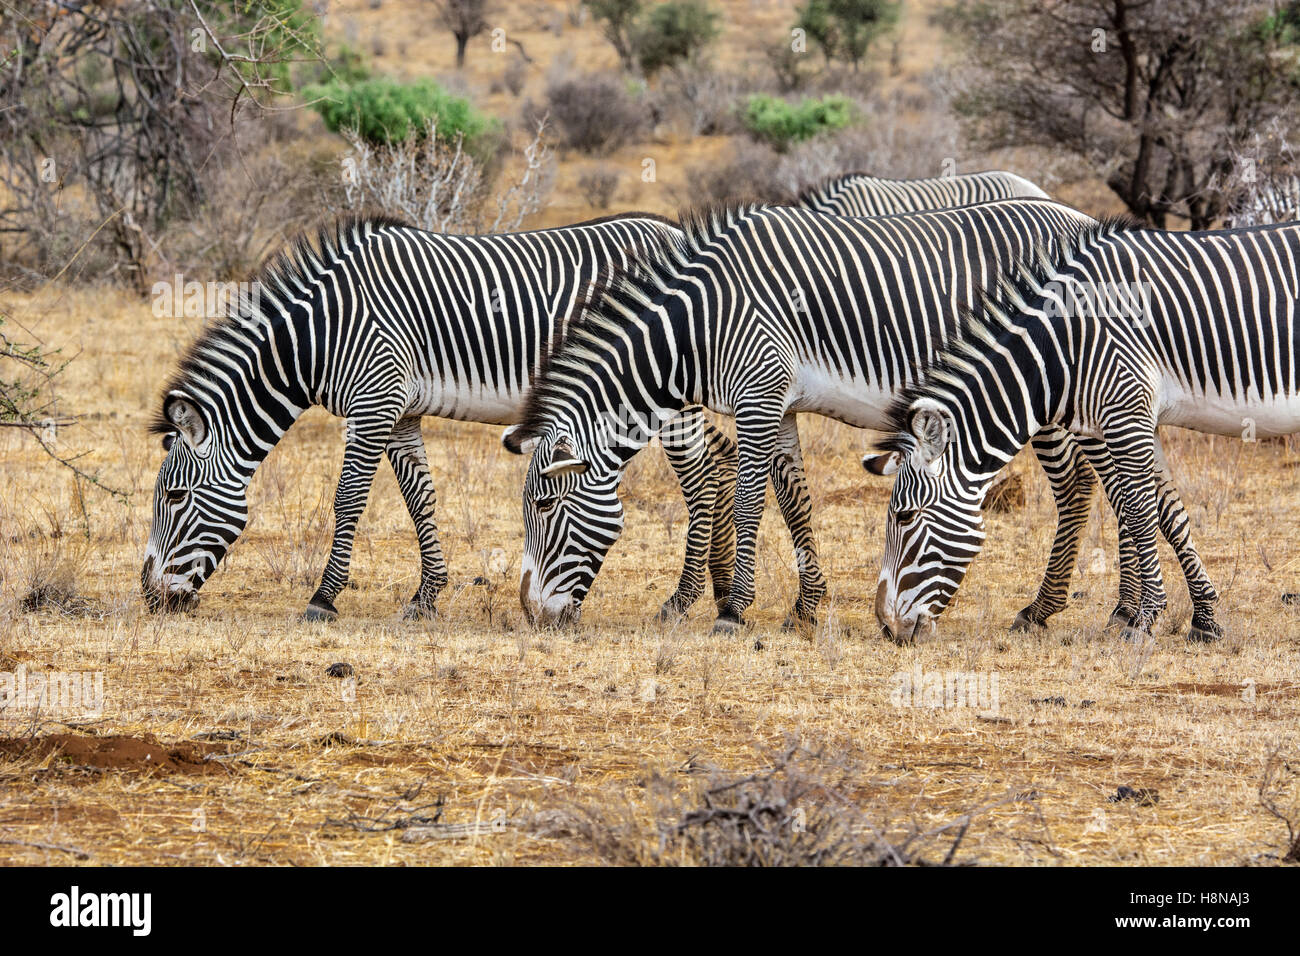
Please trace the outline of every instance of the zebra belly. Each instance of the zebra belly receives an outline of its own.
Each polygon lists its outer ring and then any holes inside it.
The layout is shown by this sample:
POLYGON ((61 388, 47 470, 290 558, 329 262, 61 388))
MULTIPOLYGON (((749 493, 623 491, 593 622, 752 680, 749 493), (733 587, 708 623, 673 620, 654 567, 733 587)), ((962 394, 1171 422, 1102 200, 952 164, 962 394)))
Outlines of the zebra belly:
POLYGON ((1234 396, 1206 395, 1183 395, 1172 402, 1159 416, 1159 423, 1173 425, 1208 433, 1247 438, 1260 437, 1277 437, 1300 431, 1300 394, 1290 396, 1275 396, 1268 399, 1246 400, 1234 396))
POLYGON ((415 382, 409 392, 411 396, 405 412, 409 415, 432 416, 462 421, 506 425, 516 423, 523 404, 524 391, 521 387, 499 388, 482 383, 465 383, 430 381, 415 382))
POLYGON ((851 425, 864 428, 879 428, 885 424, 887 411, 894 397, 893 392, 819 366, 808 366, 801 370, 794 399, 789 406, 791 411, 821 414, 851 425))

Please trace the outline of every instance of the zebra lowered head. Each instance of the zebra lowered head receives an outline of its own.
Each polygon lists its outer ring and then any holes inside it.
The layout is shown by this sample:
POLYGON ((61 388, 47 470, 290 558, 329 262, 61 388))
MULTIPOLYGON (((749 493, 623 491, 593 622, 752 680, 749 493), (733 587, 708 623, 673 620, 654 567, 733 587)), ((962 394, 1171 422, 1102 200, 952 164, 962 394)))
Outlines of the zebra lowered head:
POLYGON ((624 468, 622 461, 603 462, 592 469, 591 455, 575 437, 553 427, 529 442, 518 441, 518 426, 506 431, 502 444, 516 454, 524 453, 524 443, 534 449, 523 490, 524 554, 521 565, 520 602, 528 621, 536 626, 564 626, 578 622, 582 603, 611 547, 620 536, 624 522, 623 504, 616 491, 624 468))
POLYGON ((951 411, 932 398, 919 398, 908 403, 900 416, 901 430, 881 444, 883 454, 863 456, 862 465, 870 474, 897 475, 891 496, 884 551, 875 604, 876 617, 886 638, 902 643, 935 628, 935 620, 948 604, 985 539, 982 501, 989 481, 967 474, 956 457, 954 437, 955 422, 951 411))
POLYGON ((198 591, 248 523, 246 492, 249 477, 232 460, 227 445, 218 438, 215 414, 198 399, 173 389, 164 399, 161 417, 151 426, 151 431, 162 433, 166 454, 155 485, 153 520, 141 576, 143 595, 150 610, 192 610, 198 606, 198 591))

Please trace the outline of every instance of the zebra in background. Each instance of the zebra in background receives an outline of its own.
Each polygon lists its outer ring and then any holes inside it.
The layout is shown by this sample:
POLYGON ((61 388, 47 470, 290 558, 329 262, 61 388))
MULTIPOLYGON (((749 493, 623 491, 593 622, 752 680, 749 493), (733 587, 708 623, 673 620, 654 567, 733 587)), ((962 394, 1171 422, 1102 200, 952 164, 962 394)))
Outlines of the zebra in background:
POLYGON ((1051 198, 1040 187, 1013 173, 995 170, 975 173, 916 180, 896 180, 870 176, 863 173, 851 173, 830 179, 802 191, 794 204, 820 212, 843 216, 877 216, 934 210, 1010 198, 1051 198))
MULTIPOLYGON (((794 538, 801 586, 791 617, 810 622, 825 587, 811 531, 810 506, 795 429, 796 413, 813 411, 861 427, 881 427, 893 398, 935 354, 955 327, 957 312, 1011 268, 1019 256, 1056 242, 1093 220, 1065 206, 1043 200, 1010 200, 945 211, 875 219, 833 217, 784 206, 710 209, 686 218, 684 238, 667 242, 638 269, 620 276, 585 311, 539 371, 521 424, 506 431, 502 441, 512 452, 534 451, 523 490, 525 553, 521 569, 521 597, 531 618, 551 624, 573 620, 624 520, 616 488, 628 460, 683 408, 699 403, 737 418, 739 465, 735 495, 736 558, 729 600, 719 611, 718 628, 736 628, 752 600, 755 539, 770 471, 780 507, 794 538)), ((1059 428, 1049 428, 1034 445, 1053 485, 1061 519, 1040 598, 1048 598, 1047 615, 1060 609, 1077 555, 1095 481, 1075 442, 1059 428)))
POLYGON ((1234 199, 1224 220, 1225 227, 1233 228, 1289 222, 1300 220, 1300 177, 1293 175, 1276 175, 1268 177, 1265 182, 1245 190, 1234 199))
MULTIPOLYGON (((141 577, 144 596, 151 609, 196 607, 198 592, 247 523, 246 488, 257 467, 301 413, 314 404, 348 420, 344 460, 334 504, 335 529, 327 567, 303 616, 315 620, 335 618, 334 601, 347 581, 354 533, 381 457, 388 456, 420 542, 420 583, 404 614, 428 616, 448 577, 434 519, 436 496, 419 427, 421 415, 498 424, 515 422, 531 375, 565 318, 605 270, 628 263, 631 252, 679 233, 674 222, 647 214, 624 214, 557 229, 503 235, 453 236, 429 233, 386 218, 350 219, 320 233, 315 249, 305 238, 272 262, 259 279, 257 301, 244 300, 233 314, 211 325, 194 343, 168 386, 153 431, 163 434, 166 453, 155 486, 153 522, 141 577)), ((688 501, 687 555, 681 579, 665 610, 684 610, 701 592, 712 530, 717 481, 714 457, 725 456, 730 442, 695 409, 689 409, 679 427, 666 434, 664 445, 688 501)), ((725 588, 728 567, 713 569, 725 588)))
MULTIPOLYGON (((1064 250, 1031 265, 970 317, 963 335, 941 354, 922 382, 903 390, 888 414, 893 435, 883 446, 896 456, 898 470, 889 510, 877 613, 885 629, 906 636, 931 621, 946 607, 983 540, 979 503, 992 478, 1040 428, 1054 425, 1101 441, 1114 468, 1119 520, 1138 552, 1141 588, 1129 627, 1147 634, 1166 604, 1154 536, 1163 517, 1159 485, 1170 480, 1156 429, 1161 424, 1250 438, 1285 435, 1300 430, 1300 223, 1193 233, 1148 230, 1120 221, 1082 227, 1064 250)), ((1191 581, 1195 608, 1189 639, 1212 639, 1221 633, 1201 612, 1216 599, 1206 580, 1199 597, 1191 581)))

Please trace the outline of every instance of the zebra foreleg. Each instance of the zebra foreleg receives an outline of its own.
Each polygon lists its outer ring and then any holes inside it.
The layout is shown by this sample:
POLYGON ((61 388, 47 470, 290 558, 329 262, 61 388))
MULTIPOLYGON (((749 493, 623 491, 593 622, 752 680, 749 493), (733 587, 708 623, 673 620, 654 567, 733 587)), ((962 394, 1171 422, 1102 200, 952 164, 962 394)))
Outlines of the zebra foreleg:
POLYGON ((753 603, 755 593, 755 555, 757 534, 763 511, 770 465, 781 420, 780 412, 769 405, 752 404, 748 408, 736 407, 739 451, 735 497, 736 558, 730 596, 719 613, 714 629, 715 633, 736 631, 744 624, 743 612, 753 603))
POLYGON ((718 485, 713 514, 711 545, 709 555, 709 570, 712 583, 715 605, 720 612, 730 599, 736 559, 735 493, 738 465, 738 450, 735 442, 706 420, 706 432, 718 485))
POLYGON ((709 551, 719 484, 716 463, 711 454, 705 430, 711 428, 698 406, 684 412, 661 430, 659 437, 668 461, 677 478, 686 502, 687 512, 686 546, 682 569, 676 590, 662 606, 659 615, 659 620, 672 620, 684 614, 703 593, 705 566, 709 551))
POLYGON ((814 626, 816 608, 826 589, 826 579, 819 566, 811 516, 812 510, 798 435, 796 414, 790 413, 783 418, 776 440, 775 452, 771 460, 770 474, 776 498, 792 538, 799 579, 799 592, 795 603, 783 626, 788 629, 814 626))
POLYGON ((303 619, 309 621, 332 621, 338 617, 334 602, 347 582, 356 525, 364 509, 375 472, 395 423, 396 415, 381 417, 373 415, 349 418, 343 465, 334 501, 335 526, 330 554, 321 582, 303 615, 303 619))
POLYGON ((1050 429, 1035 435, 1032 443, 1036 455, 1049 481, 1058 512, 1058 523, 1047 567, 1034 601, 1018 613, 1011 627, 1011 631, 1027 631, 1036 627, 1045 627, 1049 617, 1063 609, 1067 604, 1070 577, 1077 562, 1083 534, 1086 528, 1097 480, 1093 470, 1080 453, 1079 446, 1063 429, 1050 429))
POLYGON ((420 552, 420 581, 416 592, 404 609, 403 617, 411 619, 434 616, 437 596, 447 583, 448 575, 435 521, 436 493, 428 467, 426 450, 421 433, 419 416, 400 419, 386 443, 386 451, 417 534, 420 552))

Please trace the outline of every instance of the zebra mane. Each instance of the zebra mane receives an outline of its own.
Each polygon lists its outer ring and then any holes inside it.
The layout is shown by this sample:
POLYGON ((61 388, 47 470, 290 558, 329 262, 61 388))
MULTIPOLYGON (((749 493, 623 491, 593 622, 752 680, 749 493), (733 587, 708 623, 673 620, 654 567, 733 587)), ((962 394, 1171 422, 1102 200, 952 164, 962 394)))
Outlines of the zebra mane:
POLYGON ((1023 308, 1041 294, 1056 266, 1086 247, 1118 234, 1146 228, 1130 216, 1121 215, 1073 225, 1061 242, 1059 251, 1053 256, 1044 244, 1027 251, 997 281, 991 289, 981 291, 974 306, 962 307, 954 334, 912 383, 897 392, 885 413, 884 436, 875 443, 876 449, 883 452, 909 452, 914 444, 910 429, 910 409, 919 398, 940 399, 946 394, 945 385, 955 383, 961 373, 972 369, 972 360, 981 356, 1003 330, 1014 327, 1023 308))
MULTIPOLYGON (((319 226, 315 231, 304 231, 267 259, 254 273, 248 285, 290 293, 301 289, 321 270, 323 261, 333 258, 364 236, 379 230, 412 228, 410 224, 395 217, 374 214, 345 216, 319 226)), ((222 352, 227 346, 243 344, 255 337, 262 322, 284 319, 270 314, 258 295, 248 296, 246 287, 242 287, 235 301, 227 304, 225 313, 212 319, 188 347, 162 392, 163 398, 148 425, 149 433, 165 435, 177 429, 165 416, 163 406, 166 396, 174 391, 189 391, 208 375, 204 356, 222 352)))
POLYGON ((859 170, 825 177, 803 187, 790 195, 784 204, 800 206, 806 206, 815 200, 826 198, 829 192, 849 180, 857 177, 878 178, 867 172, 859 170))
POLYGON ((681 270, 704 248, 739 223, 774 206, 756 201, 695 206, 679 212, 680 234, 664 234, 634 248, 624 250, 628 263, 622 267, 605 267, 598 276, 587 294, 576 302, 566 322, 558 323, 550 344, 535 373, 524 403, 519 423, 512 433, 519 442, 541 436, 557 399, 567 391, 560 380, 583 372, 605 347, 609 335, 619 333, 631 319, 663 293, 680 274, 681 270))

